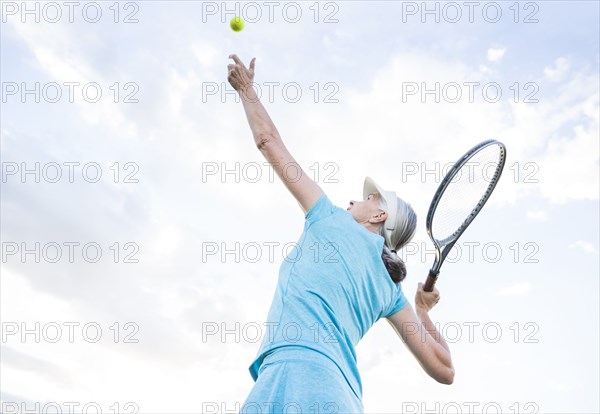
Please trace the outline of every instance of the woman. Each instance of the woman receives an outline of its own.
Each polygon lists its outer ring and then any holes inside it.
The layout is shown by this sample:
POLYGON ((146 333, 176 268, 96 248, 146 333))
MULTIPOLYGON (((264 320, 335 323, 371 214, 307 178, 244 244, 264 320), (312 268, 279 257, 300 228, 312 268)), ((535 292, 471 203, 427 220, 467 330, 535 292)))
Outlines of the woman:
POLYGON ((362 201, 350 201, 347 210, 334 206, 318 185, 302 171, 286 148, 277 130, 253 89, 255 57, 247 68, 236 55, 229 55, 235 63, 228 65, 228 81, 239 94, 257 147, 298 202, 305 215, 305 226, 297 246, 299 251, 293 252, 281 265, 277 287, 268 315, 267 330, 257 356, 248 369, 256 382, 241 409, 241 413, 274 413, 291 412, 314 413, 363 413, 362 386, 356 360, 355 345, 378 319, 385 317, 428 374, 440 383, 449 384, 453 383, 454 371, 448 346, 428 316, 428 311, 439 301, 439 291, 423 292, 423 284, 419 282, 414 310, 402 292, 400 282, 406 277, 406 267, 396 252, 413 237, 416 225, 416 216, 412 208, 392 192, 384 190, 367 176, 364 184, 362 201), (292 162, 301 173, 288 180, 285 175, 286 167, 292 162))

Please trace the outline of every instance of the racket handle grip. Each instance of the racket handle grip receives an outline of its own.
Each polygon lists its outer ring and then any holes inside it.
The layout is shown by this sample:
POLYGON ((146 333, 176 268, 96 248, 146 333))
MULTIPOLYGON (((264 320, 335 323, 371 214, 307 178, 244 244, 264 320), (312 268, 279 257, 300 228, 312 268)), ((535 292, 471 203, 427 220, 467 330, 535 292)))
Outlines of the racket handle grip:
POLYGON ((437 277, 438 273, 435 273, 430 271, 428 275, 427 279, 423 288, 425 292, 432 292, 435 284, 437 280, 437 277))

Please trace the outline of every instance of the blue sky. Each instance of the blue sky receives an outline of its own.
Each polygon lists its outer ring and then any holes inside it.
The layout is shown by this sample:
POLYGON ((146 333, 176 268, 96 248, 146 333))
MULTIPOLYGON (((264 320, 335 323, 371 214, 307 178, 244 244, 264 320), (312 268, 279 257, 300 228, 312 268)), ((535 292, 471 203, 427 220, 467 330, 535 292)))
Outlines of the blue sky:
MULTIPOLYGON (((98 2, 103 17, 96 23, 87 22, 77 8, 73 24, 61 2, 63 19, 56 23, 21 15, 18 2, 2 2, 1 47, 2 270, 0 307, 2 323, 0 398, 4 404, 96 403, 107 411, 114 404, 134 403, 141 412, 197 412, 217 406, 222 411, 243 402, 253 383, 247 369, 259 346, 242 330, 265 322, 286 243, 296 242, 304 226, 302 212, 280 182, 273 180, 253 142, 242 107, 226 80, 228 55, 235 52, 246 64, 256 56, 256 83, 265 90, 273 84, 273 100, 262 99, 290 151, 337 205, 345 208, 350 199, 361 198, 364 176, 369 175, 413 204, 419 218, 417 235, 404 253, 409 274, 402 288, 411 302, 433 259, 423 220, 439 179, 424 173, 452 162, 475 143, 492 138, 504 142, 508 150, 506 169, 492 199, 461 241, 459 258, 443 267, 439 283, 442 300, 430 314, 448 336, 457 373, 453 386, 441 386, 428 377, 384 320, 377 323, 357 347, 366 412, 415 412, 499 407, 505 412, 598 412, 599 286, 599 7, 597 2, 481 2, 470 24, 464 3, 457 2, 465 18, 455 23, 406 13, 423 2, 321 2, 316 24, 313 2, 278 3, 271 23, 265 3, 257 3, 264 17, 235 34, 220 10, 221 3, 145 1, 120 4, 117 24, 111 2, 98 2), (11 86, 33 88, 36 82, 50 94, 54 81, 64 94, 57 103, 9 93, 11 86), (433 88, 437 83, 449 93, 459 84, 463 99, 402 94, 414 86, 433 88), (81 85, 95 82, 103 92, 98 102, 89 104, 81 95, 81 85), (35 249, 36 241, 47 248, 40 261, 7 252, 14 248, 35 249), (93 264, 82 256, 81 245, 101 246, 103 257, 93 264), (503 95, 494 103, 481 93, 484 85, 498 85, 503 95), (303 15, 297 23, 287 22, 280 10, 299 6, 303 15), (497 23, 488 22, 480 12, 484 6, 503 10, 497 23), (242 338, 207 334, 214 325, 235 330, 242 338), (85 324, 102 328, 97 343, 81 332, 85 324), (41 180, 20 173, 23 166, 32 170, 39 161, 41 180), (19 336, 23 327, 34 330, 37 321, 41 338, 19 336), (66 82, 78 82, 74 102, 69 102, 66 82), (62 246, 62 259, 50 264, 54 243, 62 246), (240 259, 220 255, 223 248, 235 250, 239 242, 240 259), (63 175, 56 183, 49 182, 57 164, 63 175), (62 339, 51 342, 56 324, 62 327, 62 339), (77 163, 72 183, 65 163, 77 163), (75 243, 73 264, 68 259, 68 242, 75 243), (66 323, 73 323, 75 338, 70 343, 66 323), (209 4, 218 8, 216 16, 205 13, 209 4), (103 175, 95 182, 91 180, 98 165, 103 175), (476 85, 471 103, 466 84, 476 85), (250 259, 256 244, 260 247, 258 260, 250 259), (122 22, 130 12, 137 23, 122 22), (528 14, 539 22, 523 23, 528 14), (324 23, 327 13, 338 22, 324 23)), ((427 2, 449 11, 448 2, 427 2)))

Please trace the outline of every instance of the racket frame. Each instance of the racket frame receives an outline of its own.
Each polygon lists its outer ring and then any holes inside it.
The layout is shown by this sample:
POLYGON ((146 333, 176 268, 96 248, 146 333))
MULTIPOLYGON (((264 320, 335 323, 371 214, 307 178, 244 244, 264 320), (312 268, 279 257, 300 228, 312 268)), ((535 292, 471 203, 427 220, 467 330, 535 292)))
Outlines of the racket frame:
POLYGON ((449 170, 438 187, 430 205, 426 220, 426 230, 435 247, 436 255, 433 266, 430 270, 424 288, 425 291, 432 291, 440 271, 441 266, 450 251, 458 239, 479 213, 489 198, 499 180, 503 170, 506 159, 506 148, 504 144, 496 140, 491 139, 482 142, 476 145, 463 155, 449 170), (484 148, 491 145, 498 145, 500 148, 499 162, 490 184, 476 206, 466 218, 456 231, 444 239, 439 241, 432 235, 432 224, 434 215, 440 201, 444 193, 460 169, 477 153, 484 148))

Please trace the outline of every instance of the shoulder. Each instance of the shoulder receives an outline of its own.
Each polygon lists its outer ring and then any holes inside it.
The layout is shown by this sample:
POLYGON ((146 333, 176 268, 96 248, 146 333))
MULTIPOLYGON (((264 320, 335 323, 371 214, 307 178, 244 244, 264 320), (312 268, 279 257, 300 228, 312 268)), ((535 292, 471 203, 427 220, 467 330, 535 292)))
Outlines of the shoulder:
POLYGON ((333 204, 327 195, 328 194, 323 193, 320 197, 310 208, 305 215, 305 220, 309 223, 313 223, 327 217, 337 215, 350 215, 347 211, 333 204))

